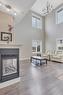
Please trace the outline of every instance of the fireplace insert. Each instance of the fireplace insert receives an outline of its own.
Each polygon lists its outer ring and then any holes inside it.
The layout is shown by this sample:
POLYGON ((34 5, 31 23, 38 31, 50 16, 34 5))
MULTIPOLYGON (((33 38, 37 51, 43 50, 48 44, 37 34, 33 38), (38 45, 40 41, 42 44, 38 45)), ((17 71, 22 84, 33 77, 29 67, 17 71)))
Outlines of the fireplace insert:
POLYGON ((0 82, 2 82, 7 81, 12 79, 20 77, 19 76, 19 49, 17 48, 4 48, 0 49, 0 82))

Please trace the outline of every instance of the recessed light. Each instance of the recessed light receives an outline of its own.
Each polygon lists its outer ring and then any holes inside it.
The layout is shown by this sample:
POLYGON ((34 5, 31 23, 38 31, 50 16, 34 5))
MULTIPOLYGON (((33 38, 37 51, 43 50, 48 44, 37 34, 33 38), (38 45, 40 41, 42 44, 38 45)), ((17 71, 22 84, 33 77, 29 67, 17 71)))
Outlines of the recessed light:
POLYGON ((8 13, 9 11, 11 10, 7 8, 8 13))
POLYGON ((2 6, 2 3, 0 3, 0 6, 2 6))
POLYGON ((17 15, 15 11, 14 15, 16 16, 17 15))

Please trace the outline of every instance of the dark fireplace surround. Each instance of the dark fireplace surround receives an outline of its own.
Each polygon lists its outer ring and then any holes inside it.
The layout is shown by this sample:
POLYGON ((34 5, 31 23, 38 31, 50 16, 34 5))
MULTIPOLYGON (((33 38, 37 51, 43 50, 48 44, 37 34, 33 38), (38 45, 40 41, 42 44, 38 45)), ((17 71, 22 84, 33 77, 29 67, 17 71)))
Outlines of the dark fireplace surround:
POLYGON ((19 76, 19 49, 17 48, 0 48, 0 83, 3 82, 16 78, 20 77, 19 76))

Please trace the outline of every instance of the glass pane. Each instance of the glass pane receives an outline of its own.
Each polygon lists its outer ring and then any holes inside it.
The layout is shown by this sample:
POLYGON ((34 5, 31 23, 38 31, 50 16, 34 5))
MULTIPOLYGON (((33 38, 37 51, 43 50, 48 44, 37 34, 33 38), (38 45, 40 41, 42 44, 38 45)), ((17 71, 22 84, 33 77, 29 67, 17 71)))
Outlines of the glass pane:
POLYGON ((3 66, 3 76, 15 73, 17 72, 17 58, 15 59, 4 59, 2 60, 3 66))
POLYGON ((32 43, 32 52, 37 52, 35 53, 39 52, 42 52, 42 41, 40 40, 33 40, 32 43))
POLYGON ((40 19, 37 19, 37 28, 41 29, 41 23, 40 19))
POLYGON ((32 52, 36 52, 37 42, 36 41, 32 41, 32 52))
POLYGON ((32 52, 36 52, 36 47, 32 47, 32 52))
POLYGON ((58 23, 59 24, 63 22, 63 10, 61 10, 61 11, 57 13, 58 23))
POLYGON ((40 45, 38 45, 37 48, 37 52, 40 52, 40 45))
POLYGON ((32 17, 32 27, 36 27, 36 18, 34 17, 32 17))
POLYGON ((39 16, 39 18, 38 18, 34 16, 32 16, 32 27, 33 27, 37 28, 42 29, 42 21, 39 16))

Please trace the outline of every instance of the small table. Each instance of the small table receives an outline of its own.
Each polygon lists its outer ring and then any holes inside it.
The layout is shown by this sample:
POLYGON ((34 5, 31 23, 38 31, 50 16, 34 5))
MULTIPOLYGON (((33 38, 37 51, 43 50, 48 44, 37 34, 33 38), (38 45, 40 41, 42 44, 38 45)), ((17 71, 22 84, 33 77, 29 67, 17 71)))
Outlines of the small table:
POLYGON ((47 60, 46 58, 43 58, 39 56, 32 56, 31 58, 31 62, 36 65, 39 65, 37 64, 41 65, 44 60, 46 61, 45 63, 47 64, 47 60))

